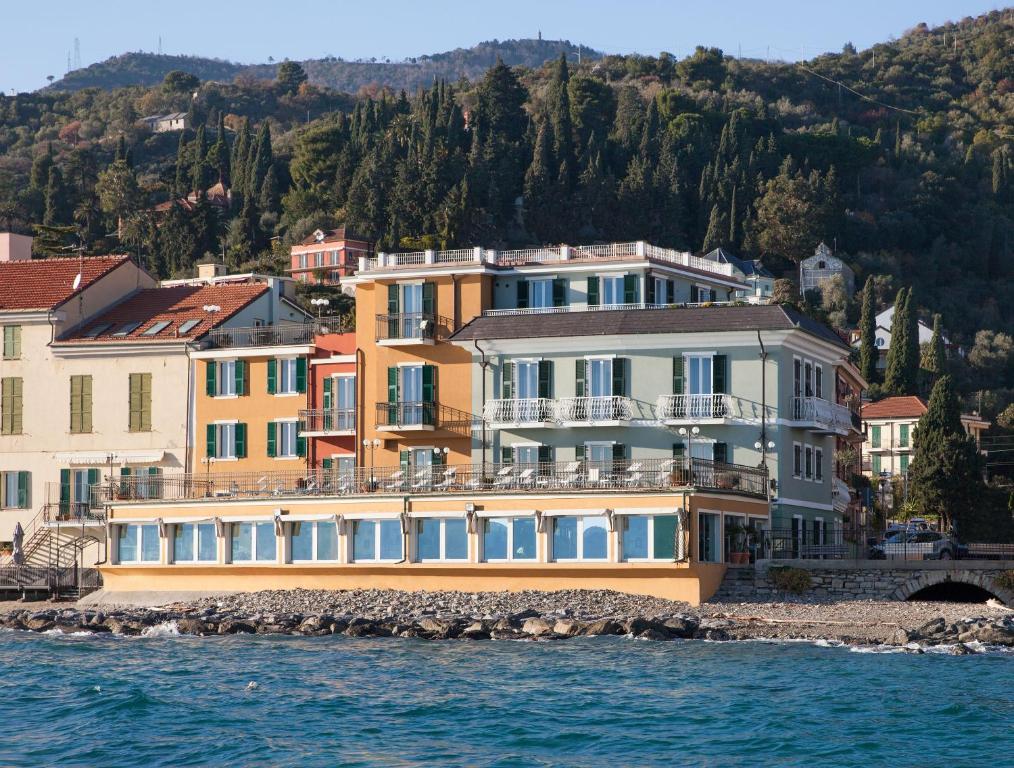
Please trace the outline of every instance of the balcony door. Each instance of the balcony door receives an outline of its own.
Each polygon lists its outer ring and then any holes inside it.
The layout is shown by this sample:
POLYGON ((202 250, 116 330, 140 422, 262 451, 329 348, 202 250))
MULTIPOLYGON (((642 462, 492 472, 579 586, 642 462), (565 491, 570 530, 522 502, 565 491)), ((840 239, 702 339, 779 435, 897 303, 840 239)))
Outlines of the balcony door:
POLYGON ((407 425, 418 425, 423 423, 423 366, 402 366, 400 370, 401 382, 402 418, 401 423, 407 425))
POLYGON ((355 389, 355 376, 340 376, 334 378, 333 388, 335 393, 336 424, 334 428, 342 430, 354 429, 355 389))
POLYGON ((713 417, 712 408, 713 380, 713 358, 709 356, 699 356, 689 355, 687 359, 687 393, 692 396, 688 398, 687 413, 691 418, 709 418, 713 417))
POLYGON ((538 381, 539 375, 539 365, 538 361, 519 361, 516 365, 516 397, 521 400, 539 398, 539 393, 538 381))
POLYGON ((405 284, 401 286, 402 296, 402 338, 417 338, 422 336, 420 324, 423 320, 423 286, 420 282, 415 284, 405 284))

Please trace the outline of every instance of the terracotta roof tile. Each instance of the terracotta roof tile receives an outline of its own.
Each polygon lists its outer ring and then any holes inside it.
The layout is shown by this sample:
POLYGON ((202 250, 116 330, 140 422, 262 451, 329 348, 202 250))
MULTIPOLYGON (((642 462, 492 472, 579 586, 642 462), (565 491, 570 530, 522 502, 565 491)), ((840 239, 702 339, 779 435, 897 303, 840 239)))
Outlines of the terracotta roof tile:
POLYGON ((918 418, 927 412, 927 407, 924 401, 916 396, 893 396, 863 406, 861 410, 861 417, 865 419, 894 418, 918 418))
POLYGON ((0 262, 0 312, 9 311, 43 310, 56 308, 114 269, 130 260, 128 256, 92 256, 94 257, 34 259, 22 261, 0 262), (74 281, 79 272, 83 275, 78 289, 74 290, 74 281))
POLYGON ((171 342, 198 338, 234 315, 270 289, 263 283, 248 284, 192 285, 145 289, 138 291, 100 315, 93 318, 56 343, 171 342), (221 311, 214 313, 213 322, 203 308, 206 304, 221 306, 221 311), (187 321, 200 321, 195 324, 186 326, 187 321), (157 327, 157 333, 145 333, 157 327))

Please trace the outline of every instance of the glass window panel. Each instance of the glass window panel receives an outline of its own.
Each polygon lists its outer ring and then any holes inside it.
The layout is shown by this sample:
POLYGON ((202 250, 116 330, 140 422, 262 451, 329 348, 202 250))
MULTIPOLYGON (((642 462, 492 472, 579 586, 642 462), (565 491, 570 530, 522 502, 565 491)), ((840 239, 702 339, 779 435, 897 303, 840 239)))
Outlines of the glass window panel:
POLYGON ((401 530, 401 522, 398 520, 384 520, 379 522, 380 532, 380 560, 399 560, 402 556, 402 544, 403 538, 401 530))
POLYGON ((531 361, 517 363, 516 369, 517 387, 516 397, 520 399, 538 398, 538 363, 531 361))
POLYGON ((175 561, 180 562, 192 561, 194 557, 194 541, 195 527, 191 524, 180 524, 175 526, 174 539, 174 557, 175 561))
POLYGON ((648 557, 648 516, 626 516, 622 540, 624 559, 639 559, 648 557))
POLYGON ((231 559, 234 561, 247 561, 252 560, 252 532, 253 526, 249 523, 232 523, 231 550, 231 559))
POLYGON ((608 554, 608 534, 606 521, 604 517, 584 517, 582 539, 583 546, 582 559, 606 559, 608 554))
POLYGON ((429 518, 431 519, 417 519, 417 526, 418 535, 417 539, 418 555, 420 560, 438 560, 440 556, 440 523, 439 519, 429 518))
POLYGON ((624 281, 622 276, 602 277, 602 305, 617 305, 623 303, 624 293, 624 281))
POLYGON ((231 395, 235 394, 235 361, 224 361, 219 363, 219 368, 217 375, 218 395, 231 395))
POLYGON ((555 559, 576 559, 578 555, 578 519, 574 517, 558 517, 554 519, 553 532, 553 554, 555 559))
POLYGON ((145 562, 155 562, 159 561, 159 533, 157 525, 143 525, 141 528, 141 559, 145 562))
POLYGON ((293 561, 308 561, 313 559, 313 546, 312 548, 313 527, 312 523, 304 522, 293 522, 291 525, 291 556, 293 561))
POLYGON ((122 562, 137 562, 137 557, 138 531, 137 526, 129 525, 124 525, 119 527, 119 560, 122 562))
POLYGON ((354 521, 353 530, 353 560, 372 560, 376 558, 376 523, 372 521, 354 521))
POLYGON ((256 559, 259 561, 270 561, 276 559, 274 522, 268 522, 255 524, 256 532, 256 559))
POLYGON ((445 519, 444 524, 445 548, 445 559, 452 560, 466 560, 468 556, 467 535, 467 523, 465 519, 445 519))
POLYGON ((217 540, 215 523, 203 523, 197 525, 198 541, 198 560, 203 561, 217 561, 217 540))
POLYGON ((553 283, 551 279, 546 279, 542 280, 534 280, 529 282, 529 303, 532 308, 544 308, 553 306, 552 285, 553 283))
POLYGON ((673 559, 675 555, 675 542, 677 519, 677 515, 660 515, 653 518, 653 549, 652 558, 657 559, 673 559))
POLYGON ((506 560, 508 556, 508 527, 511 521, 507 518, 488 518, 483 521, 483 551, 485 560, 506 560))
POLYGON ((604 397, 612 395, 612 359, 594 359, 589 361, 590 380, 589 383, 589 395, 593 397, 604 397))
POLYGON ((715 514, 701 513, 699 520, 699 541, 698 545, 699 557, 702 562, 720 562, 718 530, 719 526, 719 516, 715 514))
POLYGON ((333 522, 316 522, 317 540, 316 544, 317 548, 316 554, 319 561, 336 561, 338 558, 338 542, 337 525, 333 522))
POLYGON ((515 449, 515 463, 520 464, 534 464, 538 462, 538 454, 539 446, 517 446, 515 449))
POLYGON ((512 525, 513 531, 512 559, 519 560, 531 560, 536 558, 536 521, 532 516, 523 518, 515 518, 512 525))

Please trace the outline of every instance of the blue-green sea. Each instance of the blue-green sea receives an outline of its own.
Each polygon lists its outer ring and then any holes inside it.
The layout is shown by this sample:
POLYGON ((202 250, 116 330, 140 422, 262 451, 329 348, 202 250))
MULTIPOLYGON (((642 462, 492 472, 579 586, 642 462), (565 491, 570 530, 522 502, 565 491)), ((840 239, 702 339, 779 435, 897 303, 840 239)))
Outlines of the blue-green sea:
POLYGON ((1014 656, 1007 654, 946 655, 866 652, 802 643, 651 642, 619 638, 589 638, 547 643, 243 636, 202 638, 168 635, 138 638, 42 635, 0 631, 0 766, 192 766, 864 766, 1014 766, 1014 656))

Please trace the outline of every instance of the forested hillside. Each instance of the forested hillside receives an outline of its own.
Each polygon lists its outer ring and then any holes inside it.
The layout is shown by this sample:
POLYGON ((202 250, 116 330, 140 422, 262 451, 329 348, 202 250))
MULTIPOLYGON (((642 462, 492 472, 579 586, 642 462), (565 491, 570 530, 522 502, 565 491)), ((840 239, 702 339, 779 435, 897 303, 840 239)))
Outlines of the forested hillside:
MULTIPOLYGON (((202 83, 176 71, 158 86, 0 97, 0 225, 28 231, 40 224, 40 250, 81 245, 89 252, 129 248, 162 274, 185 273, 205 252, 224 253, 233 267, 280 268, 288 245, 315 229, 345 222, 384 249, 641 239, 698 252, 722 245, 791 279, 797 263, 823 239, 854 267, 859 287, 875 275, 876 307, 883 307, 903 285, 926 322, 939 312, 951 342, 973 350, 978 330, 995 331, 977 357, 983 365, 961 373, 962 389, 993 392, 983 408, 1000 409, 1011 396, 1014 317, 1012 134, 1014 83, 1010 10, 931 29, 919 25, 899 39, 859 53, 851 46, 800 65, 730 59, 717 49, 698 49, 690 58, 613 56, 578 64, 571 56, 533 70, 495 64, 476 83, 441 81, 410 93, 376 88, 354 97, 313 85, 299 65, 283 64, 272 82, 202 83), (221 217, 199 197, 193 211, 175 205, 167 214, 151 213, 149 207, 221 180, 233 188, 233 208, 221 217), (180 134, 150 134, 135 121, 143 114, 187 110, 196 129, 180 134)), ((830 292, 809 306, 841 326, 857 322, 859 301, 830 292)))
MULTIPOLYGON (((382 59, 348 61, 333 56, 299 62, 313 85, 356 94, 360 89, 385 87, 395 90, 427 87, 435 80, 477 79, 499 59, 510 66, 538 67, 564 53, 572 59, 594 60, 602 55, 589 48, 564 41, 523 39, 483 42, 471 47, 394 62, 382 59)), ((133 52, 117 56, 68 73, 45 89, 52 91, 73 91, 94 87, 108 89, 130 86, 156 86, 172 71, 181 69, 202 79, 230 82, 236 79, 275 79, 280 64, 241 64, 204 57, 133 52)))

